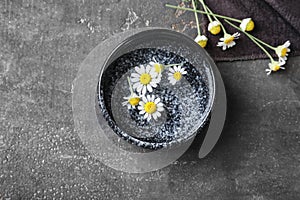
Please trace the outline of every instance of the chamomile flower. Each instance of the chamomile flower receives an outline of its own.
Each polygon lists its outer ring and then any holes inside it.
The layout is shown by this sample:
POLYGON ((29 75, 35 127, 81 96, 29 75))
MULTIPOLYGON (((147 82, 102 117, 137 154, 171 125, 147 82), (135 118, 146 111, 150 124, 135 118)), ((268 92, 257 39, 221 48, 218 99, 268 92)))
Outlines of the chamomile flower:
POLYGON ((156 73, 161 74, 164 69, 164 65, 159 63, 154 59, 154 62, 152 61, 149 63, 154 69, 156 73))
POLYGON ((220 47, 222 47, 222 50, 226 50, 228 48, 232 47, 237 43, 234 40, 239 38, 240 34, 240 33, 237 32, 233 34, 232 35, 227 33, 225 33, 223 38, 220 38, 220 42, 218 42, 217 46, 220 47))
POLYGON ((164 110, 163 105, 163 104, 160 99, 161 98, 155 98, 155 96, 153 95, 147 95, 146 97, 144 96, 142 97, 142 101, 140 101, 138 108, 140 110, 139 114, 144 115, 144 119, 147 119, 147 121, 150 121, 152 117, 155 120, 161 116, 161 112, 164 110))
POLYGON ((195 39, 194 41, 197 43, 203 48, 207 45, 208 38, 204 35, 198 35, 195 39))
POLYGON ((221 25, 220 22, 217 21, 213 21, 209 23, 208 27, 208 31, 212 33, 214 35, 218 35, 216 34, 220 33, 221 29, 221 25))
POLYGON ((125 106, 127 105, 128 109, 133 108, 135 108, 139 103, 141 99, 141 96, 138 95, 134 93, 131 94, 131 95, 127 97, 123 97, 126 101, 123 102, 122 105, 125 106))
POLYGON ((286 60, 287 60, 288 52, 290 52, 290 49, 288 48, 290 45, 291 44, 290 41, 286 41, 284 44, 279 46, 275 48, 275 51, 276 53, 279 58, 279 59, 286 60))
POLYGON ((133 84, 133 89, 136 89, 139 94, 146 94, 147 91, 152 92, 153 90, 153 88, 157 87, 157 86, 161 79, 157 72, 149 65, 145 66, 141 65, 140 67, 135 67, 135 69, 136 73, 132 73, 131 76, 131 80, 133 84))
POLYGON ((245 20, 244 18, 240 24, 240 28, 244 31, 252 31, 254 28, 255 27, 254 22, 251 18, 245 18, 245 20))
POLYGON ((172 85, 173 85, 177 84, 175 83, 181 80, 183 75, 187 74, 187 73, 184 68, 183 69, 180 65, 178 66, 171 67, 169 68, 168 79, 172 85))
POLYGON ((285 63, 285 61, 283 60, 276 61, 272 60, 271 63, 268 64, 269 68, 269 69, 264 70, 268 73, 266 74, 269 75, 273 72, 275 72, 281 69, 285 69, 286 68, 282 67, 285 63))

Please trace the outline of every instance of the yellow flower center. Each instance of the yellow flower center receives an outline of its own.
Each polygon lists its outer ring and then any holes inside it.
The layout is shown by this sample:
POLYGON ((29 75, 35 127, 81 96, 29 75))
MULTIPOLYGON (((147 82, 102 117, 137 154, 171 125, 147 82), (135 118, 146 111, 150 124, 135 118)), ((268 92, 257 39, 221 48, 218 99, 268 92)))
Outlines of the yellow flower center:
POLYGON ((272 67, 272 71, 278 71, 280 68, 281 67, 277 64, 274 64, 272 67))
POLYGON ((228 45, 230 43, 234 40, 234 37, 232 36, 228 37, 224 40, 224 43, 228 45))
POLYGON ((215 35, 219 33, 220 33, 221 29, 220 25, 216 25, 218 26, 213 26, 210 30, 211 33, 215 35))
POLYGON ((197 43, 203 48, 206 47, 207 43, 207 40, 201 40, 197 43))
POLYGON ((283 48, 281 51, 281 57, 285 57, 287 53, 287 48, 283 48))
POLYGON ((162 72, 164 67, 163 66, 162 64, 156 63, 154 65, 155 72, 160 73, 162 72))
POLYGON ((144 106, 145 112, 149 113, 147 114, 151 114, 155 112, 156 112, 157 108, 156 104, 153 102, 147 102, 144 106))
POLYGON ((182 74, 179 72, 175 72, 173 75, 176 81, 177 80, 178 81, 182 78, 182 74))
POLYGON ((150 74, 146 73, 143 73, 140 77, 140 82, 144 85, 146 85, 150 83, 152 78, 151 78, 150 74))
POLYGON ((135 106, 139 104, 140 100, 140 98, 136 97, 132 98, 131 98, 127 101, 131 104, 129 105, 135 106))
POLYGON ((252 31, 253 30, 255 26, 253 20, 251 20, 247 23, 246 27, 246 31, 252 31))

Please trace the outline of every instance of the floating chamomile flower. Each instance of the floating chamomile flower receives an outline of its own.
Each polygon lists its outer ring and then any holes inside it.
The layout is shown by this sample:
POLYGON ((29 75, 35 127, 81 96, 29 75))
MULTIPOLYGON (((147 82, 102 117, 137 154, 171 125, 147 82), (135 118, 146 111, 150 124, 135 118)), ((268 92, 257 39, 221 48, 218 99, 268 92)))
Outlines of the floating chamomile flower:
POLYGON ((153 95, 147 95, 147 97, 143 96, 142 99, 144 101, 140 101, 138 108, 140 110, 139 114, 144 115, 144 119, 147 119, 147 121, 151 121, 149 120, 153 117, 154 120, 158 120, 156 119, 161 116, 161 112, 164 110, 163 105, 164 104, 159 101, 161 101, 160 98, 155 98, 155 96, 153 95))
POLYGON ((222 50, 226 50, 228 48, 232 47, 237 43, 234 40, 239 38, 240 34, 240 33, 237 32, 232 35, 227 33, 225 33, 223 38, 220 38, 220 41, 222 42, 218 42, 217 46, 220 47, 222 47, 222 50))
POLYGON ((133 89, 136 89, 139 94, 146 94, 147 91, 152 92, 153 90, 153 88, 157 87, 158 83, 160 82, 161 78, 157 72, 154 71, 156 70, 149 65, 148 64, 145 68, 143 65, 140 65, 140 67, 135 67, 135 69, 136 73, 132 73, 131 76, 131 80, 133 83, 133 89))
POLYGON ((245 20, 244 18, 240 24, 240 28, 244 31, 251 31, 253 30, 255 25, 254 24, 253 20, 250 18, 245 18, 245 20))
POLYGON ((221 25, 220 22, 217 21, 213 21, 209 23, 208 27, 208 31, 212 33, 214 35, 218 35, 216 34, 220 33, 221 29, 221 25))
POLYGON ((272 71, 275 72, 281 69, 285 69, 286 68, 282 67, 285 63, 285 61, 283 60, 276 61, 272 60, 271 63, 268 64, 269 68, 269 69, 264 70, 267 72, 267 75, 270 75, 272 71))
POLYGON ((291 44, 290 41, 286 41, 284 44, 279 46, 275 48, 275 51, 277 55, 279 58, 280 59, 287 60, 288 52, 290 52, 290 49, 288 48, 290 45, 291 44))
POLYGON ((173 68, 171 67, 169 68, 168 79, 172 85, 173 85, 177 84, 175 83, 181 80, 183 75, 187 74, 187 73, 183 67, 182 69, 180 65, 178 66, 174 66, 173 68))
POLYGON ((195 39, 194 41, 199 44, 202 48, 206 47, 208 39, 205 35, 198 35, 195 39))
POLYGON ((124 106, 126 106, 127 104, 128 109, 133 108, 135 108, 139 103, 141 98, 142 97, 134 93, 133 92, 130 96, 126 97, 123 98, 127 101, 125 101, 121 104, 124 106))
POLYGON ((164 69, 164 65, 159 63, 154 59, 154 62, 152 61, 149 63, 154 69, 156 73, 161 74, 164 69))

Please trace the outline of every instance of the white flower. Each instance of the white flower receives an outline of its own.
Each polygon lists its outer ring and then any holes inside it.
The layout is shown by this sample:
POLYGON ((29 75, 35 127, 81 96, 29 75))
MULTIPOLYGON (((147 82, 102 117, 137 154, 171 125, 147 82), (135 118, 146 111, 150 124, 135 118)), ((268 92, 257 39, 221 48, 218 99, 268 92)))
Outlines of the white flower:
POLYGON ((232 47, 236 44, 234 40, 239 38, 240 34, 240 33, 237 32, 233 34, 233 35, 225 33, 223 38, 220 38, 220 41, 222 42, 218 42, 217 46, 220 47, 222 47, 222 50, 226 50, 226 48, 228 48, 232 47))
POLYGON ((270 61, 272 62, 268 64, 269 68, 269 69, 264 70, 267 72, 267 75, 270 75, 272 71, 275 72, 281 69, 285 69, 286 68, 282 67, 285 63, 285 61, 281 59, 280 58, 278 62, 276 61, 270 61))
POLYGON ((290 49, 288 48, 290 45, 291 44, 290 41, 286 41, 284 44, 279 46, 275 48, 275 51, 280 60, 282 59, 283 60, 287 60, 288 52, 290 52, 290 49))
POLYGON ((195 39, 194 41, 197 43, 203 48, 207 45, 208 38, 204 35, 198 35, 195 39))
POLYGON ((149 120, 153 117, 154 120, 158 120, 156 119, 161 116, 161 112, 164 110, 163 105, 164 104, 160 102, 160 98, 155 98, 155 96, 153 95, 147 95, 147 97, 143 96, 142 99, 144 101, 140 101, 138 108, 140 110, 139 114, 144 115, 144 119, 147 119, 147 121, 151 121, 149 120))
POLYGON ((156 73, 161 74, 164 69, 164 65, 159 63, 155 60, 153 61, 155 62, 152 61, 149 63, 154 69, 156 73))
POLYGON ((210 22, 208 26, 208 31, 215 35, 219 33, 220 33, 221 29, 221 25, 220 22, 216 21, 212 21, 214 22, 210 22))
POLYGON ((245 20, 244 18, 240 24, 240 28, 244 31, 251 31, 253 30, 255 25, 254 24, 253 20, 250 18, 245 18, 245 20))
POLYGON ((178 66, 174 66, 173 68, 171 67, 169 68, 168 79, 172 85, 173 85, 177 84, 175 83, 181 80, 183 75, 187 74, 187 73, 183 67, 182 69, 180 65, 178 66))
POLYGON ((121 104, 124 106, 126 106, 127 104, 128 109, 133 108, 134 108, 139 104, 141 97, 134 93, 133 92, 130 96, 126 97, 123 98, 127 101, 125 101, 121 104))
POLYGON ((146 94, 147 91, 152 92, 153 90, 153 88, 157 87, 158 83, 159 83, 161 78, 160 77, 150 65, 147 65, 145 68, 142 64, 140 67, 135 67, 135 71, 138 73, 132 73, 131 76, 131 80, 133 83, 133 89, 136 89, 139 94, 146 94))

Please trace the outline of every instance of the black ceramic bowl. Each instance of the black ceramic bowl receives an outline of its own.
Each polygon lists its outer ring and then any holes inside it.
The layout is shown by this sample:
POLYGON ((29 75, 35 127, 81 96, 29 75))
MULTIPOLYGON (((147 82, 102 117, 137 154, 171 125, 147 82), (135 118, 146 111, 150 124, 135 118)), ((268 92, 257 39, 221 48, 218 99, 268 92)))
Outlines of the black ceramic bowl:
POLYGON ((171 30, 158 28, 141 32, 127 38, 116 48, 113 51, 107 59, 103 67, 99 77, 98 92, 98 99, 100 112, 111 129, 117 136, 122 138, 132 144, 148 149, 157 149, 184 142, 194 137, 205 124, 212 108, 215 91, 215 80, 211 67, 214 63, 206 51, 186 35, 171 30), (152 95, 159 99, 163 106, 163 110, 160 115, 156 120, 152 118, 147 121, 138 106, 129 108, 123 104, 124 98, 130 95, 128 80, 136 71, 135 67, 146 66, 151 62, 156 62, 166 66, 173 64, 179 64, 186 72, 178 82, 174 85, 170 83, 169 77, 174 66, 166 67, 161 73, 161 80, 157 86, 152 88, 154 90, 140 96, 152 95))

